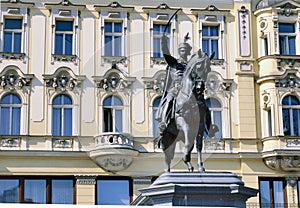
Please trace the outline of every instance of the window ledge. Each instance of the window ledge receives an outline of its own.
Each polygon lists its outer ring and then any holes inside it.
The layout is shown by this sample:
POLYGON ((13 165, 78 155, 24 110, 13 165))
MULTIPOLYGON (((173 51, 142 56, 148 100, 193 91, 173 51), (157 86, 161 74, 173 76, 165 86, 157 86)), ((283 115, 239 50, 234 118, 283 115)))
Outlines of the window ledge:
POLYGON ((157 58, 151 57, 150 60, 150 66, 153 67, 155 65, 166 65, 167 64, 165 60, 165 58, 161 57, 163 58, 157 58))
POLYGON ((101 61, 104 65, 105 63, 112 64, 112 68, 116 68, 115 65, 119 63, 123 64, 126 68, 127 66, 127 58, 124 56, 103 56, 101 57, 101 61))
POLYGON ((1 61, 2 59, 13 60, 20 60, 24 61, 25 59, 26 54, 25 53, 21 53, 7 52, 0 52, 1 61))
POLYGON ((54 64, 54 62, 70 62, 77 63, 77 56, 75 55, 58 54, 57 54, 52 54, 51 56, 52 60, 52 64, 54 64))

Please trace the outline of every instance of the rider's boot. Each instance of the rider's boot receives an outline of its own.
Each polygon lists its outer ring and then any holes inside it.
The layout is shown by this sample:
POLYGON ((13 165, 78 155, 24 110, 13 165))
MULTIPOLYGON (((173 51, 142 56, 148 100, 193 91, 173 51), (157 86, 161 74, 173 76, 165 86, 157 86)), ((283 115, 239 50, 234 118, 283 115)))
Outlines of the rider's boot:
POLYGON ((156 144, 158 144, 158 148, 163 148, 164 150, 164 148, 163 144, 164 145, 162 141, 163 137, 163 133, 166 128, 166 123, 164 122, 160 122, 158 126, 159 132, 160 132, 158 137, 157 138, 158 143, 156 144))

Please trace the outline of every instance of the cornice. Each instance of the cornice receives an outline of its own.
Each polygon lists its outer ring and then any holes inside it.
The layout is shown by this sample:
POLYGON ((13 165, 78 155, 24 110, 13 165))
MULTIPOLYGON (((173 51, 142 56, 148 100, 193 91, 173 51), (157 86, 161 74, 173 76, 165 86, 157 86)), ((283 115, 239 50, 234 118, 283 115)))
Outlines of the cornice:
POLYGON ((182 11, 182 9, 178 8, 173 7, 169 7, 166 3, 163 3, 155 7, 143 7, 142 9, 146 12, 150 13, 151 12, 159 13, 160 12, 168 13, 172 13, 178 10, 179 9, 182 11))
POLYGON ((57 3, 46 3, 44 4, 46 8, 62 8, 66 9, 64 8, 75 9, 80 9, 82 10, 86 8, 86 6, 84 5, 77 4, 73 4, 71 1, 67 0, 62 0, 61 2, 57 3))
POLYGON ((0 1, 1 6, 17 6, 30 7, 34 7, 35 3, 34 2, 30 3, 32 2, 25 2, 18 0, 8 0, 4 1, 0 1))
POLYGON ((217 8, 217 7, 213 5, 210 5, 204 9, 191 9, 191 13, 194 14, 219 14, 226 15, 230 13, 230 10, 221 10, 217 8))
POLYGON ((107 5, 94 5, 94 7, 96 11, 106 10, 110 10, 111 12, 111 10, 120 11, 132 12, 134 9, 134 7, 124 6, 122 6, 119 2, 115 1, 107 5))

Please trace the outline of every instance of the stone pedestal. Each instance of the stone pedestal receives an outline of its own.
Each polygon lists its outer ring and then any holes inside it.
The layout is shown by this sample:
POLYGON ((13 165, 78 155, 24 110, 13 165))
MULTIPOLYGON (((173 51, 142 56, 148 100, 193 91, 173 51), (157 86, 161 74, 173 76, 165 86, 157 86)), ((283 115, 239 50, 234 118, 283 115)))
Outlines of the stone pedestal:
POLYGON ((208 172, 202 173, 175 172, 171 173, 163 173, 150 187, 139 190, 141 193, 131 205, 158 205, 181 206, 219 207, 228 207, 241 208, 246 207, 246 202, 248 198, 256 196, 258 191, 255 189, 245 187, 243 182, 238 177, 236 174, 225 172, 208 172))

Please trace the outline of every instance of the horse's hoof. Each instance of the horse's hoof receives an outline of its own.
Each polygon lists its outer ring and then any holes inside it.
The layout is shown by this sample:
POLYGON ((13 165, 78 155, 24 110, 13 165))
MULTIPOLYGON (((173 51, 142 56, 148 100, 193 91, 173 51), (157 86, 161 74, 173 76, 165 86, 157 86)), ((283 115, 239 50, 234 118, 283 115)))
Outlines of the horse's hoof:
POLYGON ((204 173, 205 172, 205 168, 203 167, 201 167, 198 169, 200 173, 204 173))
POLYGON ((188 168, 189 173, 190 172, 193 172, 195 170, 193 169, 195 168, 192 167, 188 168))

